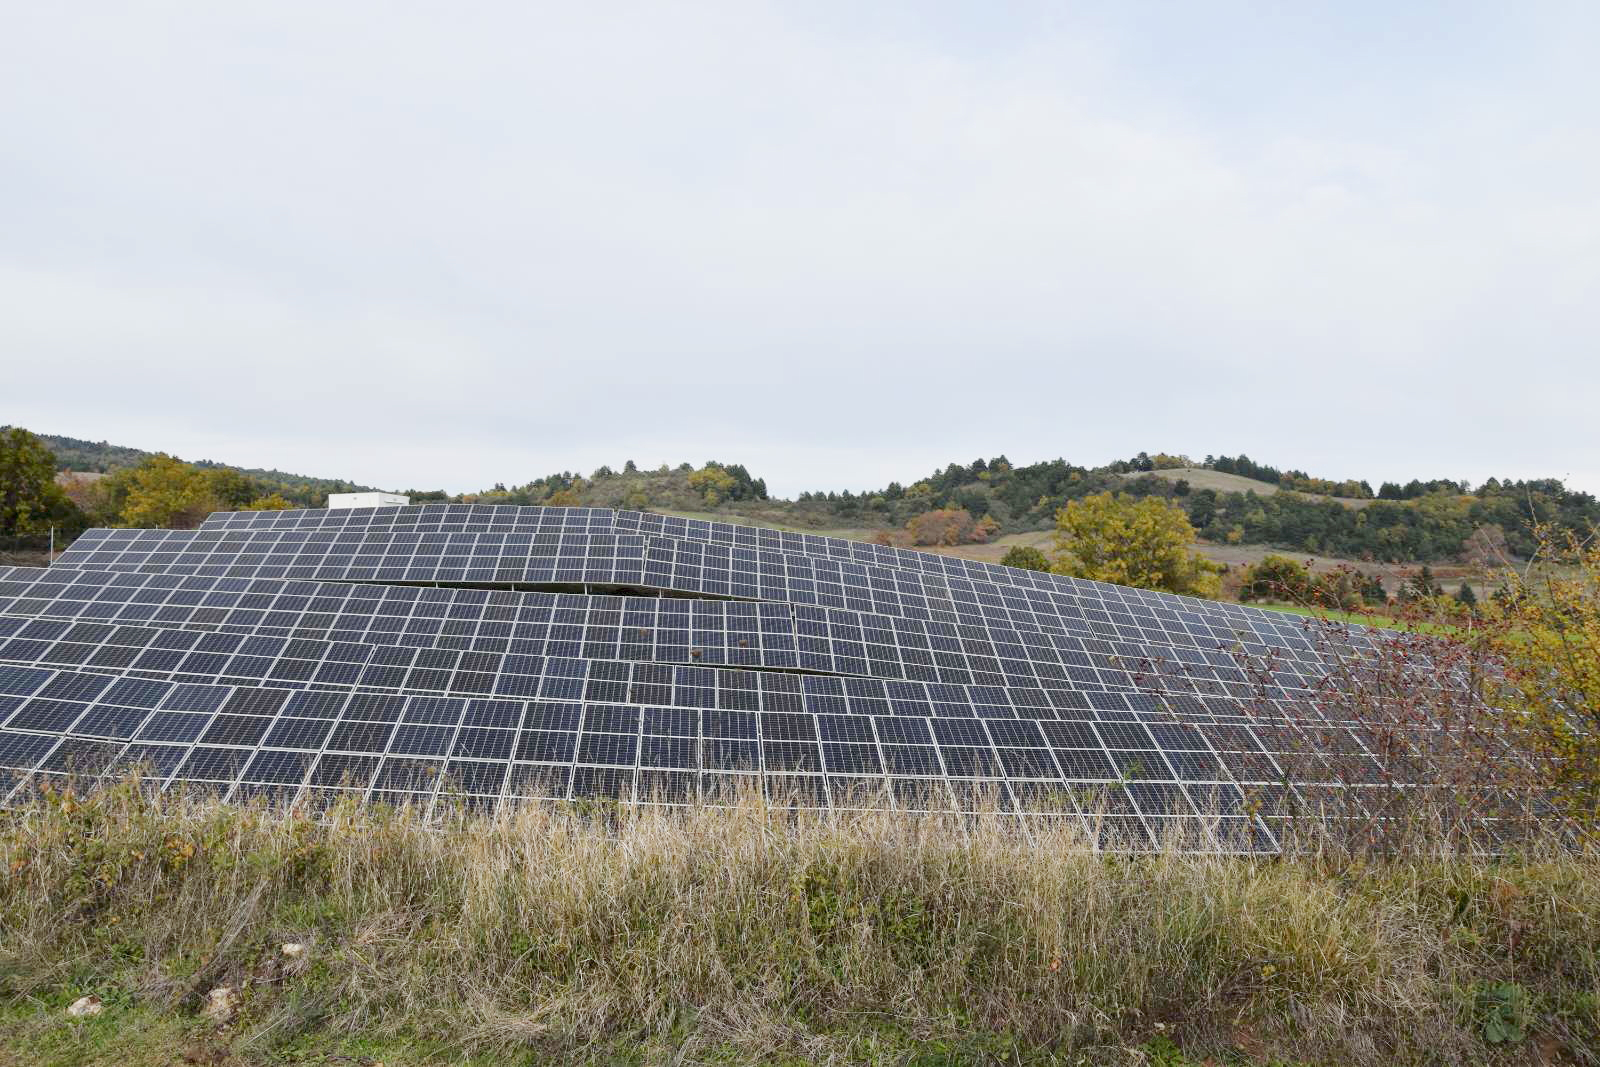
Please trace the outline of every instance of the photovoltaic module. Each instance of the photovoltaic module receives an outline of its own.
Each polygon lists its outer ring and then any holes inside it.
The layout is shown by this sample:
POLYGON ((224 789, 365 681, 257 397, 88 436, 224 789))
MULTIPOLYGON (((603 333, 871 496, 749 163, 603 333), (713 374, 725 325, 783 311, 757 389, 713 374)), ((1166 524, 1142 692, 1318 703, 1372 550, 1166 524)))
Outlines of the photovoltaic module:
POLYGON ((507 804, 598 799, 670 804, 712 803, 754 788, 784 805, 825 810, 887 805, 918 811, 998 810, 1016 818, 1080 819, 1091 838, 1135 849, 1177 840, 1195 848, 1270 852, 1286 810, 1338 789, 1344 802, 1393 779, 1395 737, 1337 713, 1320 695, 1329 673, 1371 652, 1371 630, 1323 625, 1315 637, 1297 616, 835 538, 611 509, 425 506, 212 514, 197 531, 89 530, 49 568, 0 568, 0 796, 15 797, 53 777, 95 780, 140 768, 152 781, 244 798, 340 798, 491 810, 507 804))

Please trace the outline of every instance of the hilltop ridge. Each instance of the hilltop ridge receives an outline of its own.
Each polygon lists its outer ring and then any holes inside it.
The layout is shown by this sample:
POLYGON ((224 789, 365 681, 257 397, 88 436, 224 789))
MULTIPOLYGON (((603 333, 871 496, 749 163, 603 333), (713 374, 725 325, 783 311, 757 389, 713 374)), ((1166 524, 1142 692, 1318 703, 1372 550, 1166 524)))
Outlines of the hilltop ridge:
MULTIPOLYGON (((531 505, 587 505, 701 515, 801 530, 826 530, 863 538, 890 536, 928 545, 1024 540, 1052 528, 1056 512, 1069 501, 1105 491, 1163 498, 1182 508, 1202 539, 1225 551, 1264 545, 1324 557, 1396 563, 1455 560, 1491 554, 1524 556, 1532 551, 1531 523, 1541 522, 1581 532, 1600 524, 1600 504, 1592 495, 1569 489, 1558 479, 1487 481, 1476 487, 1450 479, 1415 479, 1405 484, 1385 483, 1376 491, 1364 480, 1321 478, 1252 461, 1248 456, 1206 456, 1203 460, 1157 452, 1090 467, 1060 459, 1019 466, 1002 456, 949 466, 909 483, 892 482, 875 491, 807 491, 788 501, 770 496, 765 482, 740 464, 715 461, 645 469, 628 460, 619 469, 604 465, 587 475, 569 471, 463 494, 415 488, 404 489, 415 502, 452 501, 531 505), (927 535, 916 524, 938 531, 927 535)), ((329 493, 371 488, 346 479, 304 475, 203 460, 196 467, 239 471, 298 506, 321 506, 329 493)), ((156 454, 141 449, 43 434, 61 470, 109 472, 138 466, 156 454)))

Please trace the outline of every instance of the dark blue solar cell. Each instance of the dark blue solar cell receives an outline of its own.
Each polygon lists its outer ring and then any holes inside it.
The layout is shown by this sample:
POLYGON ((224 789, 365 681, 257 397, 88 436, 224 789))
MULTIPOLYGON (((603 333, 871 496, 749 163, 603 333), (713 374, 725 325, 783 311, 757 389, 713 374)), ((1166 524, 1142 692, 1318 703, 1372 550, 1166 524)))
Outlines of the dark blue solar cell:
POLYGON ((103 705, 92 707, 73 727, 73 732, 80 735, 108 738, 131 739, 149 714, 146 710, 103 705))
POLYGON ((262 740, 262 744, 279 747, 316 750, 322 747, 333 727, 333 720, 289 717, 285 716, 272 722, 269 730, 262 740))
POLYGON ((52 676, 52 671, 25 667, 0 665, 0 694, 27 696, 32 694, 42 687, 52 676))
POLYGON ((516 733, 510 730, 486 728, 464 728, 458 735, 451 755, 458 757, 504 760, 510 758, 516 733))
POLYGON ((26 770, 31 769, 57 744, 59 738, 54 736, 0 730, 0 767, 26 770))
POLYGON ((13 729, 23 729, 58 732, 66 732, 88 707, 86 702, 48 700, 36 697, 28 701, 12 714, 4 725, 13 729))
POLYGON ((696 743, 692 737, 659 737, 647 735, 642 739, 639 762, 641 767, 692 769, 697 766, 696 743))
POLYGON ((444 755, 448 753, 455 733, 455 727, 402 724, 396 728, 392 736, 389 752, 408 755, 444 755))
POLYGON ((465 701, 438 697, 413 697, 409 701, 403 714, 403 720, 407 723, 455 724, 460 722, 465 708, 465 701))
POLYGON ((63 673, 54 678, 38 691, 38 696, 52 698, 76 700, 93 700, 112 684, 113 679, 100 675, 63 673))

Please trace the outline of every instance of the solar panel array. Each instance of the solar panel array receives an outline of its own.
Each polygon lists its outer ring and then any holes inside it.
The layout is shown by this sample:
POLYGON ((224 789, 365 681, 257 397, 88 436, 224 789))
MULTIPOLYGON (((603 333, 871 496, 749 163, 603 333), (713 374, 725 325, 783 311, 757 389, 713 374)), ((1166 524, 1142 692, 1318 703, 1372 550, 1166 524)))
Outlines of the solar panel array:
MULTIPOLYGON (((714 802, 741 788, 759 788, 785 803, 827 809, 886 803, 921 811, 994 807, 1021 817, 1074 818, 1105 841, 1145 845, 1181 833, 1190 847, 1271 850, 1282 813, 1337 788, 1346 800, 1381 781, 1396 759, 1394 737, 1375 738, 1362 722, 1332 721, 1313 693, 1330 668, 1328 648, 1281 614, 844 540, 623 511, 447 505, 396 508, 213 514, 198 531, 90 530, 49 569, 0 568, 0 764, 13 791, 40 777, 114 775, 137 763, 165 784, 199 783, 234 796, 344 796, 489 808, 519 800, 605 797, 661 803, 714 802)), ((1358 656, 1371 636, 1356 626, 1338 636, 1358 656)))

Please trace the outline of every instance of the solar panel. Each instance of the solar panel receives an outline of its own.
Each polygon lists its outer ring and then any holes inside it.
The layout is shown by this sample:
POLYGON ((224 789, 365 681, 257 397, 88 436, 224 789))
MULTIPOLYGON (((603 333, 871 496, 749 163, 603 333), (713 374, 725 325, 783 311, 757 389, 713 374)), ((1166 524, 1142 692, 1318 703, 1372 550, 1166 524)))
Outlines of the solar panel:
MULTIPOLYGON (((1032 684, 959 684, 797 672, 756 671, 655 662, 420 647, 371 645, 358 642, 197 631, 136 624, 92 623, 0 616, 0 661, 164 680, 309 688, 511 696, 568 694, 628 702, 677 699, 666 686, 690 684, 701 697, 736 700, 750 688, 775 685, 774 678, 803 677, 808 693, 823 693, 825 685, 845 685, 854 701, 889 701, 895 713, 953 717, 1020 718, 1119 718, 1141 711, 1168 721, 1245 715, 1237 705, 1246 697, 1200 697, 1189 685, 1172 686, 1160 675, 1142 678, 1108 672, 1089 682, 1053 679, 1032 684)), ((1297 706, 1294 691, 1286 690, 1270 705, 1259 697, 1250 698, 1258 708, 1282 705, 1286 716, 1297 706)))
POLYGON ((1148 843, 1179 827, 1200 847, 1271 848, 1278 810, 1326 788, 1373 789, 1396 758, 1360 722, 1332 721, 1313 690, 1342 657, 1370 654, 1371 637, 1358 626, 1336 631, 1342 649, 1309 639, 1302 624, 1274 613, 809 535, 622 511, 448 506, 212 515, 199 531, 90 530, 51 569, 0 568, 0 761, 18 790, 39 776, 115 774, 137 762, 167 785, 202 784, 236 797, 337 795, 485 808, 526 798, 616 797, 651 802, 711 801, 753 787, 797 805, 839 809, 882 801, 915 810, 968 810, 990 803, 1018 815, 1069 815, 1148 843))
POLYGON ((471 528, 613 530, 618 512, 609 509, 458 504, 430 504, 393 507, 267 511, 217 512, 204 519, 199 529, 305 529, 334 527, 387 528, 471 528))
MULTIPOLYGON (((635 589, 700 596, 770 600, 972 625, 996 622, 1026 629, 1061 632, 1078 623, 1107 639, 1152 640, 1179 646, 1245 639, 1286 649, 1307 645, 1302 625, 1280 613, 1087 582, 1068 587, 1004 585, 987 579, 949 578, 930 572, 775 553, 743 552, 695 542, 634 535, 527 535, 483 533, 413 533, 89 531, 62 556, 55 566, 218 577, 561 588, 635 589)), ((1364 641, 1361 627, 1350 627, 1350 640, 1364 641)))
POLYGON ((1133 594, 1180 601, 1194 608, 1219 608, 1248 615, 1259 610, 1125 588, 932 553, 811 534, 632 511, 455 504, 434 504, 385 508, 216 513, 202 524, 201 531, 301 531, 433 533, 634 533, 688 541, 918 571, 1020 587, 1060 590, 1090 596, 1133 594))
MULTIPOLYGON (((330 767, 349 772, 354 756, 375 775, 381 760, 428 761, 443 775, 449 766, 497 789, 462 788, 484 799, 505 799, 499 786, 542 770, 551 782, 625 771, 648 783, 656 771, 710 776, 745 773, 772 776, 824 798, 834 777, 912 797, 916 787, 938 787, 930 795, 973 795, 986 786, 1010 805, 1027 799, 1080 813, 1086 796, 1148 821, 1209 810, 1196 802, 1279 794, 1290 763, 1310 753, 1339 754, 1378 770, 1357 728, 1343 731, 1337 744, 1291 720, 1268 721, 1213 701, 1213 713, 1185 723, 1128 695, 1102 694, 1081 709, 1034 709, 1030 717, 992 717, 995 706, 956 705, 953 692, 923 690, 903 684, 690 668, 648 670, 632 681, 596 662, 586 677, 551 675, 557 686, 519 699, 467 694, 433 695, 408 689, 390 693, 314 687, 297 689, 109 675, 52 666, 0 667, 0 762, 26 774, 109 774, 146 759, 163 778, 229 787, 267 784, 250 771, 270 764, 278 775, 297 758, 301 779, 271 778, 272 784, 373 789, 373 779, 334 783, 330 767), (318 756, 327 756, 321 778, 308 777, 318 756)), ((1290 794, 1318 781, 1302 771, 1290 794)), ((407 788, 431 797, 437 782, 407 788)))
MULTIPOLYGON (((1066 619, 1055 629, 1020 629, 998 624, 960 626, 837 609, 782 604, 328 583, 16 568, 0 571, 0 614, 119 623, 146 623, 248 634, 256 633, 479 651, 736 665, 961 683, 1065 686, 1069 683, 1133 688, 1135 674, 1166 668, 1180 672, 1197 691, 1220 693, 1245 681, 1236 657, 1218 650, 1172 649, 1148 640, 1107 642, 1082 620, 1066 619)), ((1316 665, 1309 648, 1291 650, 1310 668, 1316 665)))

